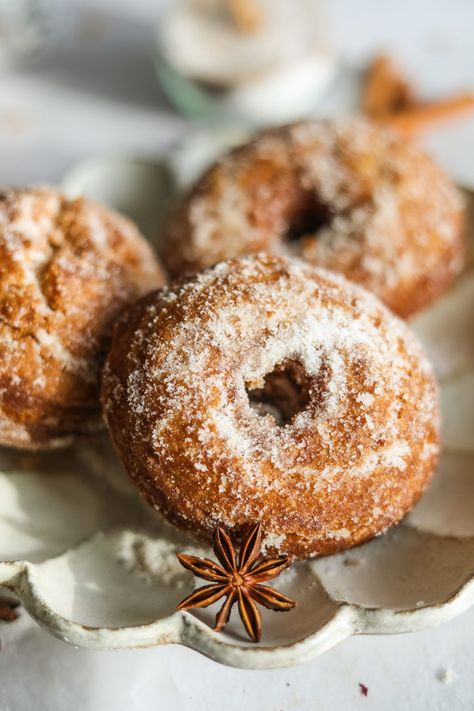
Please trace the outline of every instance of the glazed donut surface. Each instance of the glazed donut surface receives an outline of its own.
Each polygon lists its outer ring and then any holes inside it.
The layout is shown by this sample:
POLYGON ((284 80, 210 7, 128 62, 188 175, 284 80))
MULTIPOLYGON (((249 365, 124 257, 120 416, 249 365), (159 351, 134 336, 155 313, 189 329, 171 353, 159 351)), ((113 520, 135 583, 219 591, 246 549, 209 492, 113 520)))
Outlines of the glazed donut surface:
POLYGON ((339 276, 297 261, 265 256, 234 259, 138 301, 118 329, 104 370, 102 397, 105 417, 115 446, 135 484, 148 501, 174 523, 206 539, 218 525, 240 536, 262 519, 269 549, 302 557, 326 554, 360 543, 400 520, 418 499, 434 469, 438 454, 438 417, 437 390, 430 367, 414 335, 373 296, 339 276))
POLYGON ((397 314, 405 317, 426 305, 443 292, 462 268, 464 259, 463 206, 459 191, 434 163, 417 149, 384 129, 361 120, 316 120, 265 131, 245 146, 236 149, 210 169, 183 200, 170 220, 162 257, 172 275, 190 274, 237 255, 261 251, 300 257, 312 264, 339 272, 373 292, 397 314))
POLYGON ((67 445, 78 435, 97 430, 101 426, 99 388, 101 369, 110 340, 112 326, 123 308, 140 296, 164 283, 163 274, 151 250, 131 222, 107 209, 85 199, 70 200, 52 188, 7 190, 0 194, 0 443, 21 448, 39 449, 67 445))

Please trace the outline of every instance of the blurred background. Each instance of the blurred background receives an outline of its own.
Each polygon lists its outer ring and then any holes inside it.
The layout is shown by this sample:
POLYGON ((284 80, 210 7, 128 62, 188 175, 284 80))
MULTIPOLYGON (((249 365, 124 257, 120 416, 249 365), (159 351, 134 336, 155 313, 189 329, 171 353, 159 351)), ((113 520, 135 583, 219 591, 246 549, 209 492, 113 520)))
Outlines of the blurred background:
MULTIPOLYGON (((434 101, 474 91, 474 52, 471 36, 474 25, 474 4, 468 0, 402 0, 385 2, 348 0, 243 0, 243 6, 259 7, 248 28, 238 25, 238 0, 133 0, 0 0, 0 147, 1 153, 0 180, 9 182, 58 181, 67 169, 85 156, 120 152, 149 158, 161 154, 194 123, 260 124, 292 119, 303 115, 359 112, 364 76, 374 58, 381 53, 394 60, 420 101, 434 101)), ((468 110, 464 117, 430 125, 418 140, 459 180, 474 183, 474 171, 467 146, 474 146, 474 122, 468 110)))
MULTIPOLYGON (((390 123, 429 152, 460 183, 474 188, 474 43, 474 2, 468 0, 213 0, 0 0, 0 182, 9 184, 62 183, 72 192, 88 192, 104 198, 133 214, 132 192, 160 212, 168 197, 159 180, 147 182, 147 166, 160 165, 166 155, 177 179, 185 185, 212 154, 259 126, 310 116, 364 113, 383 123, 390 123), (139 159, 146 170, 132 172, 139 159)), ((401 638, 358 638, 299 668, 272 672, 247 672, 223 668, 187 650, 174 648, 114 653, 78 651, 49 637, 22 615, 15 624, 0 623, 0 711, 143 709, 241 709, 272 711, 299 709, 473 709, 472 654, 473 610, 448 625, 401 638), (361 695, 360 682, 369 687, 369 696, 361 695)))

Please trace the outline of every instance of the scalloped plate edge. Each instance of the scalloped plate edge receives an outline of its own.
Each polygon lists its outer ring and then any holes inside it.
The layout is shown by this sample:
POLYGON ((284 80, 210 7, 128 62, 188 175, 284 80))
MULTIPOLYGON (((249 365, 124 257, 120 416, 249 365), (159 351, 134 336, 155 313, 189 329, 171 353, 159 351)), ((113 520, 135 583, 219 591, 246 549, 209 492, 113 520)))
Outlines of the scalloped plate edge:
POLYGON ((443 604, 405 610, 377 609, 341 602, 330 619, 319 629, 292 644, 270 647, 251 647, 246 644, 230 643, 188 612, 177 612, 168 617, 138 626, 119 628, 87 626, 67 619, 50 608, 38 593, 30 574, 30 563, 0 563, 0 583, 15 593, 33 619, 55 636, 75 646, 99 650, 112 650, 136 648, 169 644, 180 644, 201 653, 217 662, 236 667, 254 669, 268 669, 288 666, 307 661, 321 654, 351 636, 363 634, 391 634, 418 631, 452 619, 468 609, 474 602, 474 572, 452 597, 443 604))

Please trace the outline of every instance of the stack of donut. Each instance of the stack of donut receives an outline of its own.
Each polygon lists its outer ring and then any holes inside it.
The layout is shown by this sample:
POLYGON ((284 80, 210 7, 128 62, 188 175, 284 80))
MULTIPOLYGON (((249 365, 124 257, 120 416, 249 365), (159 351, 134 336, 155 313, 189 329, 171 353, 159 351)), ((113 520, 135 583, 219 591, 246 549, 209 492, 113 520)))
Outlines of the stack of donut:
POLYGON ((361 121, 313 121, 264 132, 211 167, 172 213, 161 258, 174 281, 167 287, 160 264, 136 229, 126 219, 87 200, 70 200, 51 189, 10 191, 0 196, 0 443, 34 449, 62 446, 99 429, 101 410, 117 451, 142 496, 171 522, 207 541, 218 525, 240 537, 261 520, 268 550, 304 558, 331 553, 361 543, 399 520, 414 506, 434 471, 439 453, 438 387, 419 342, 399 316, 406 317, 439 296, 464 267, 463 204, 454 185, 426 156, 386 131, 361 121))

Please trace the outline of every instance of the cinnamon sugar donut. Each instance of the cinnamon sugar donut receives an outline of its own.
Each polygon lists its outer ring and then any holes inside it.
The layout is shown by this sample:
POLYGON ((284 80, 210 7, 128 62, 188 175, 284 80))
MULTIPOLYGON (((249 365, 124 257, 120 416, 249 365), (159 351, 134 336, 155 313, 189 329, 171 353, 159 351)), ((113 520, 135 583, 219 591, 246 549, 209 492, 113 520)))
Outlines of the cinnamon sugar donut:
POLYGON ((146 242, 129 220, 85 199, 70 200, 53 189, 8 190, 0 194, 0 443, 21 448, 38 449, 68 444, 77 435, 95 430, 100 426, 99 386, 101 367, 109 344, 112 325, 123 308, 143 294, 164 283, 162 271, 146 242))
POLYGON ((117 450, 139 491, 172 522, 206 539, 218 525, 240 536, 262 519, 268 549, 301 557, 330 553, 358 544, 400 520, 416 502, 435 468, 439 448, 437 389, 430 366, 412 332, 369 293, 340 276, 295 260, 257 255, 223 262, 203 273, 145 297, 134 306, 117 331, 104 371, 102 396, 105 417, 117 450))
POLYGON ((405 317, 426 305, 443 292, 462 268, 464 254, 462 201, 458 190, 433 162, 411 145, 382 128, 360 120, 330 121, 315 120, 263 132, 248 144, 235 150, 211 168, 184 199, 170 221, 162 256, 167 267, 174 276, 196 272, 224 259, 259 251, 300 257, 312 264, 337 271, 372 291, 396 313, 405 317))

